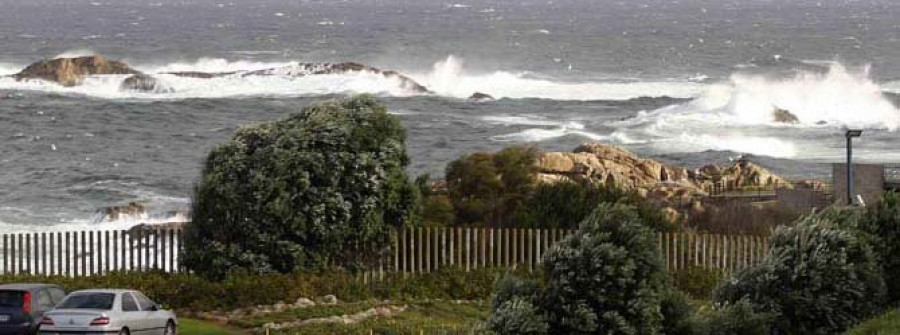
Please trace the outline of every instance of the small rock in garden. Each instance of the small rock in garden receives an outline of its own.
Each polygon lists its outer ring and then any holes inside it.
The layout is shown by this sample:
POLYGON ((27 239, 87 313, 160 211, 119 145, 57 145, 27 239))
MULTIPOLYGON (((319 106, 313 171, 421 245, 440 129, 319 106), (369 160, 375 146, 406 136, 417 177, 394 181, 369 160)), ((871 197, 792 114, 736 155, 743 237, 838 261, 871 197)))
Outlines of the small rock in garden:
POLYGON ((378 306, 380 307, 375 308, 376 315, 380 317, 391 317, 392 315, 392 311, 390 308, 382 306, 378 306))
POLYGON ((324 304, 329 305, 333 305, 338 303, 338 299, 333 295, 327 295, 322 298, 323 305, 324 304))
POLYGON ((315 301, 314 303, 311 299, 301 297, 295 302, 294 306, 298 308, 305 308, 315 306, 315 301))

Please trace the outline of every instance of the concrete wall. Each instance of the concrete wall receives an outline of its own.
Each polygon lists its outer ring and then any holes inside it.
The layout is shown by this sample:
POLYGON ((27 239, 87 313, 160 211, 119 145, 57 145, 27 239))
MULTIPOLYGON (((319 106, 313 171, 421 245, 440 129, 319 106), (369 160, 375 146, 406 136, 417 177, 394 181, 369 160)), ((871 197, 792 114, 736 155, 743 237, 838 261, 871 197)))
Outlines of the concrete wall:
POLYGON ((777 201, 782 205, 798 213, 808 213, 814 209, 823 209, 832 203, 824 190, 808 188, 786 189, 788 188, 776 188, 777 201))
MULTIPOLYGON (((884 165, 880 164, 854 164, 853 172, 854 188, 854 196, 861 195, 867 205, 873 205, 880 199, 885 189, 884 170, 884 165)), ((846 164, 834 163, 833 169, 834 198, 838 204, 846 205, 847 182, 846 177, 846 164)))

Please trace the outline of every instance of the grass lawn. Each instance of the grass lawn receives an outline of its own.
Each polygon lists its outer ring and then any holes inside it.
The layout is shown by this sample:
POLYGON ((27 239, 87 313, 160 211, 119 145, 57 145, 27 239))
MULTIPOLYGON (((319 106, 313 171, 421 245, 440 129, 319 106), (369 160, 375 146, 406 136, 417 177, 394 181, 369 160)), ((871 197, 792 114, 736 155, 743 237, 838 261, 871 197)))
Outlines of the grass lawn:
POLYGON ((900 309, 895 309, 881 316, 869 320, 863 323, 847 332, 847 335, 879 335, 900 334, 900 309))
POLYGON ((179 319, 179 328, 178 333, 181 335, 236 335, 243 334, 243 332, 213 323, 191 319, 179 319))
MULTIPOLYGON (((485 302, 457 303, 453 301, 412 301, 391 303, 394 305, 407 305, 408 309, 391 317, 373 317, 357 324, 329 323, 311 324, 302 327, 270 331, 273 334, 370 334, 416 334, 471 334, 474 328, 488 318, 489 312, 489 303, 485 302)), ((269 322, 281 323, 299 320, 304 320, 358 313, 381 304, 376 302, 355 302, 332 305, 324 305, 264 315, 248 316, 230 321, 229 326, 238 327, 248 332, 269 322)), ((187 327, 183 327, 182 335, 205 334, 236 334, 232 329, 230 333, 206 332, 194 333, 187 327)), ((199 326, 207 327, 212 326, 209 331, 230 331, 214 324, 200 324, 195 321, 190 321, 199 326)))

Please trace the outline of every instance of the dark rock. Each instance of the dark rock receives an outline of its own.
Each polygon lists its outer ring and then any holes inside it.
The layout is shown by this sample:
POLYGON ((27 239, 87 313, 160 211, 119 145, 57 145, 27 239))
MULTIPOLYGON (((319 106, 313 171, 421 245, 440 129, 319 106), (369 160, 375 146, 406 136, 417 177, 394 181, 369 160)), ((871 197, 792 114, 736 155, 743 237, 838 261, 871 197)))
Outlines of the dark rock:
POLYGON ((171 93, 175 91, 173 89, 164 85, 158 80, 152 76, 141 74, 136 74, 125 79, 120 86, 120 90, 127 91, 134 91, 150 93, 171 93))
POLYGON ((102 56, 97 55, 91 56, 72 58, 60 58, 33 63, 15 75, 16 80, 37 79, 50 81, 58 83, 64 86, 77 86, 89 75, 118 74, 140 74, 140 72, 131 68, 126 64, 121 62, 108 60, 102 56))
POLYGON ((777 108, 779 107, 774 107, 773 114, 772 112, 773 120, 776 122, 790 124, 795 124, 800 122, 796 115, 785 109, 777 108))
POLYGON ((474 101, 491 101, 496 99, 491 95, 479 92, 475 92, 475 93, 471 95, 468 99, 474 101))

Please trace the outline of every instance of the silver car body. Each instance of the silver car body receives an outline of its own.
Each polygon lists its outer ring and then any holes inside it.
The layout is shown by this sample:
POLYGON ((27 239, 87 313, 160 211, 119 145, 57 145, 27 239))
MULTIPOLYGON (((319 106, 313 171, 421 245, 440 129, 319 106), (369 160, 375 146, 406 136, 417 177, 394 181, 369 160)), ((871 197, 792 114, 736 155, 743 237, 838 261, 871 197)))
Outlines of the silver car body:
POLYGON ((44 314, 45 318, 52 320, 52 325, 45 321, 41 325, 39 331, 41 335, 96 334, 164 335, 175 335, 174 329, 167 327, 170 322, 177 328, 177 319, 173 312, 161 309, 141 293, 133 290, 84 290, 71 293, 53 310, 44 314), (114 299, 110 303, 99 308, 67 308, 67 300, 72 299, 85 298, 91 295, 108 298, 114 294, 114 299), (92 322, 101 318, 107 318, 109 324, 101 325, 91 325, 92 322), (172 334, 167 334, 167 330, 172 334))

